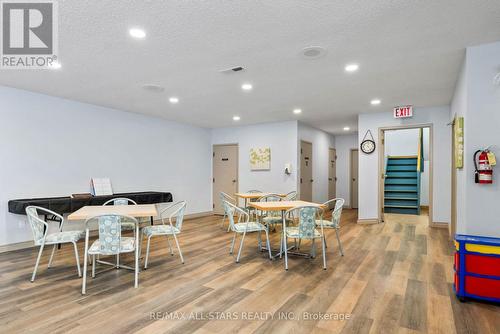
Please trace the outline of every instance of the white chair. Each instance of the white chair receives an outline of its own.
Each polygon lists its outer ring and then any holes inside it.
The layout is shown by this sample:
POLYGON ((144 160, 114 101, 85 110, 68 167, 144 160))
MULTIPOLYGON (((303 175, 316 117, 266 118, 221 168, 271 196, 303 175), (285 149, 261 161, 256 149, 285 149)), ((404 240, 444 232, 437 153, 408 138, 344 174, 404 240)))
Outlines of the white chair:
POLYGON ((53 245, 52 251, 48 265, 50 269, 58 244, 71 243, 73 244, 75 255, 78 272, 78 276, 81 277, 81 272, 77 244, 78 240, 83 236, 83 231, 80 230, 76 231, 63 231, 64 219, 60 214, 44 208, 35 206, 27 206, 26 211, 27 217, 33 234, 35 246, 40 246, 34 270, 31 278, 31 282, 35 281, 36 274, 44 247, 47 245, 53 245), (59 230, 58 232, 48 234, 48 230, 49 224, 39 217, 39 210, 45 215, 53 215, 60 219, 59 230))
POLYGON ((236 263, 239 263, 240 258, 243 245, 246 234, 248 233, 259 232, 258 236, 259 250, 262 250, 261 232, 264 231, 266 235, 266 239, 267 247, 269 254, 269 258, 272 259, 268 230, 266 226, 257 222, 252 222, 249 218, 249 214, 245 211, 231 203, 224 201, 223 203, 225 210, 226 214, 229 218, 230 226, 231 229, 234 233, 231 244, 230 249, 230 254, 233 254, 234 247, 237 234, 242 234, 240 245, 236 261, 236 263), (237 223, 234 222, 234 218, 236 211, 240 218, 237 223), (243 218, 243 222, 241 222, 241 218, 243 218))
MULTIPOLYGON (((256 209, 256 217, 265 225, 269 227, 272 225, 274 230, 276 224, 281 224, 283 219, 281 211, 272 211, 262 212, 256 209)), ((277 202, 283 199, 277 194, 269 194, 261 197, 256 201, 261 202, 277 202)))
POLYGON ((297 200, 297 193, 296 191, 292 191, 288 193, 287 193, 285 197, 284 196, 283 201, 293 201, 297 200))
MULTIPOLYGON (((323 214, 321 215, 319 220, 316 220, 316 227, 321 225, 326 229, 334 229, 336 234, 337 239, 341 256, 344 256, 343 250, 341 242, 339 235, 341 215, 343 207, 345 200, 341 198, 335 198, 323 203, 323 207, 329 208, 331 203, 334 203, 334 207, 331 216, 331 220, 323 219, 323 214)), ((325 247, 327 247, 326 242, 326 235, 324 239, 325 243, 325 247)))
POLYGON ((285 238, 282 246, 285 256, 285 270, 288 270, 288 256, 287 251, 288 247, 287 242, 287 238, 299 239, 299 243, 303 239, 307 239, 312 241, 311 256, 314 257, 316 249, 315 242, 316 238, 321 240, 323 255, 323 269, 326 270, 326 255, 323 226, 320 220, 320 230, 316 230, 316 219, 322 212, 322 208, 315 206, 300 206, 286 211, 286 216, 294 215, 294 213, 298 213, 298 226, 291 227, 283 226, 285 238))
POLYGON ((142 239, 147 235, 147 242, 146 255, 144 269, 147 269, 149 256, 150 245, 151 237, 156 236, 166 236, 171 255, 174 255, 172 247, 168 236, 173 236, 178 250, 181 261, 184 264, 183 256, 178 241, 177 235, 181 233, 185 210, 187 202, 183 201, 171 205, 167 207, 160 212, 160 217, 162 221, 162 225, 156 225, 144 227, 142 230, 142 239), (165 220, 168 215, 168 224, 165 220), (175 227, 173 222, 175 217, 175 227))
MULTIPOLYGON (((230 203, 234 204, 239 207, 236 199, 230 196, 226 193, 222 192, 221 191, 219 195, 220 199, 222 208, 224 213, 223 218, 221 223, 221 227, 224 227, 225 220, 227 217, 223 204, 223 201, 226 201, 230 203)), ((227 232, 231 231, 230 230, 230 227, 228 224, 227 232)), ((246 208, 240 207, 241 209, 246 210, 246 208)))
POLYGON ((85 246, 84 269, 82 285, 82 294, 86 293, 87 268, 89 255, 92 255, 92 277, 95 277, 96 255, 112 256, 125 253, 135 252, 135 263, 134 268, 120 264, 120 268, 130 269, 135 271, 135 280, 134 287, 138 288, 139 258, 139 223, 136 218, 122 215, 100 215, 89 218, 85 222, 85 246), (134 222, 135 230, 135 237, 122 237, 122 221, 134 222), (94 241, 89 248, 90 224, 97 222, 98 228, 98 239, 94 241))
MULTIPOLYGON (((137 205, 137 203, 133 200, 128 198, 122 197, 118 198, 110 199, 103 204, 103 206, 112 205, 137 205)), ((135 222, 133 221, 122 220, 121 225, 122 231, 135 231, 135 222)), ((116 268, 120 268, 120 258, 118 253, 116 256, 116 268)), ((147 222, 148 218, 139 218, 138 220, 139 224, 146 222, 147 222)), ((114 265, 110 263, 109 262, 101 261, 98 255, 98 262, 103 264, 114 265)))

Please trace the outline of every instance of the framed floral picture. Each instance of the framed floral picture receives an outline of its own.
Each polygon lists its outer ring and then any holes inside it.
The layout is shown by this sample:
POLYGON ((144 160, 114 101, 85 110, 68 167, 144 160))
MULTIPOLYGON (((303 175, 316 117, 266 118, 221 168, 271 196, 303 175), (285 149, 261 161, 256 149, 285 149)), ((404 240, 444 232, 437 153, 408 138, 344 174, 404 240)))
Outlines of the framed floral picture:
POLYGON ((268 147, 264 148, 254 148, 250 149, 250 164, 251 170, 270 170, 270 162, 271 156, 270 149, 271 148, 268 147))

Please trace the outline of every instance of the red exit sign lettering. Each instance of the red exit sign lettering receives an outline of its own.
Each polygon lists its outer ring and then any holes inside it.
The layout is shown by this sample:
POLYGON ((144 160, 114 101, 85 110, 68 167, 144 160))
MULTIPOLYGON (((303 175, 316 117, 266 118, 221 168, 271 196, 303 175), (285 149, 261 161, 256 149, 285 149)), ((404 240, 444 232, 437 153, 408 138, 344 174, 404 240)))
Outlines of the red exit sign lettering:
POLYGON ((413 107, 411 106, 403 106, 399 107, 395 107, 394 110, 394 118, 408 118, 413 116, 413 107))

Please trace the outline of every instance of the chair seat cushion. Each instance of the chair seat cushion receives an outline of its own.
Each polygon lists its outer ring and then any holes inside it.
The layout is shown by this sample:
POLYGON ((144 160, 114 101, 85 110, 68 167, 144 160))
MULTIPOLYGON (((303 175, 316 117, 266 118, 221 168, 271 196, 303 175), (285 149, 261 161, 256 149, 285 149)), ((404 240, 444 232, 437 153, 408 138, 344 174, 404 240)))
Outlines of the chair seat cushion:
POLYGON ((330 220, 315 220, 317 221, 315 223, 318 228, 321 224, 322 223, 324 228, 339 228, 339 224, 335 223, 334 223, 330 220))
POLYGON ((143 232, 146 236, 157 235, 166 235, 179 234, 180 232, 175 226, 173 227, 170 225, 156 225, 152 226, 148 226, 143 228, 143 232))
POLYGON ((84 231, 64 231, 62 232, 52 233, 46 236, 45 243, 46 244, 64 243, 75 242, 77 241, 84 236, 84 231))
POLYGON ((246 229, 247 232, 264 231, 267 230, 265 226, 257 222, 250 222, 246 223, 240 223, 234 224, 234 228, 235 232, 243 233, 246 229))
MULTIPOLYGON (((287 237, 292 238, 300 238, 299 228, 297 227, 290 227, 286 229, 286 231, 287 237)), ((321 233, 315 229, 314 232, 314 238, 319 238, 321 237, 321 233)), ((312 236, 306 237, 307 236, 302 236, 302 238, 312 238, 312 236)))
POLYGON ((93 242, 91 246, 88 251, 89 254, 113 254, 131 252, 135 250, 135 238, 131 237, 121 237, 120 244, 120 250, 115 250, 114 249, 112 253, 108 252, 103 252, 101 249, 101 243, 99 239, 93 242))

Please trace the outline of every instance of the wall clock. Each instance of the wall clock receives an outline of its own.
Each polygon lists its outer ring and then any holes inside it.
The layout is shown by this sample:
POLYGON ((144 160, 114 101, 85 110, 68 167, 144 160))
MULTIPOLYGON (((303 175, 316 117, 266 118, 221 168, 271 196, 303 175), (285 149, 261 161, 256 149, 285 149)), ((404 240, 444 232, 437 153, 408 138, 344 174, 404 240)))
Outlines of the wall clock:
POLYGON ((370 130, 368 130, 365 134, 362 141, 360 145, 361 151, 366 154, 370 154, 374 152, 376 147, 376 145, 374 139, 370 130), (367 136, 369 135, 371 139, 367 139, 367 136))

